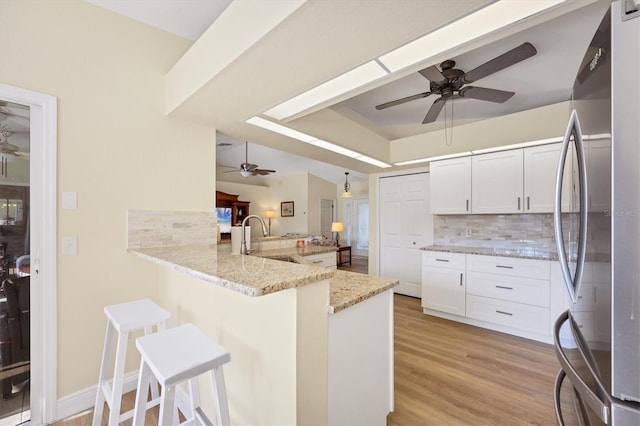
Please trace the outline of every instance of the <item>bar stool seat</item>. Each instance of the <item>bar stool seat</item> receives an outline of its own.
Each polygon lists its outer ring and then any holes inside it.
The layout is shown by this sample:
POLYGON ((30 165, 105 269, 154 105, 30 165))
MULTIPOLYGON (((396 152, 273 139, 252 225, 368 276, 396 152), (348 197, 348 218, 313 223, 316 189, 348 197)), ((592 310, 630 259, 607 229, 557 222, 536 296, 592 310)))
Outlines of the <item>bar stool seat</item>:
POLYGON ((159 425, 177 424, 177 410, 175 410, 175 388, 179 383, 188 381, 190 394, 190 412, 183 413, 187 424, 199 423, 208 425, 212 424, 201 409, 197 376, 211 371, 217 418, 217 425, 230 425, 229 414, 222 365, 230 361, 230 355, 227 350, 209 338, 193 324, 187 324, 142 337, 136 339, 136 345, 141 355, 141 363, 134 412, 133 425, 144 425, 145 409, 145 399, 143 390, 148 388, 151 379, 155 378, 161 386, 159 425))
MULTIPOLYGON (((92 425, 96 426, 101 424, 105 401, 110 409, 108 420, 108 425, 115 425, 133 416, 133 410, 120 414, 123 387, 126 352, 129 333, 144 329, 145 334, 152 334, 154 326, 157 331, 164 330, 166 320, 170 317, 170 313, 148 299, 143 299, 134 301, 106 306, 104 312, 107 318, 107 326, 105 336, 104 348, 102 358, 92 425), (113 370, 113 378, 109 377, 111 369, 112 345, 116 332, 117 334, 117 345, 113 370)), ((150 405, 159 404, 157 384, 151 386, 152 398, 150 405)), ((147 392, 144 392, 146 398, 147 392)))

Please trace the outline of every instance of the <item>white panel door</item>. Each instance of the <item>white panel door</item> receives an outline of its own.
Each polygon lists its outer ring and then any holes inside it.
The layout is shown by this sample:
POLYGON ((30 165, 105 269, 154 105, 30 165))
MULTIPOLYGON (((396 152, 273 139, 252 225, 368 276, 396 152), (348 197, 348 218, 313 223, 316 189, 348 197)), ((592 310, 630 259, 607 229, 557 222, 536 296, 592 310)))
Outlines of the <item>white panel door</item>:
MULTIPOLYGON (((524 149, 523 155, 524 167, 524 212, 529 213, 552 213, 554 208, 554 200, 556 179, 561 147, 561 143, 533 147, 524 149)), ((570 182, 569 176, 570 170, 565 169, 565 175, 567 178, 563 180, 563 198, 562 211, 569 211, 570 207, 570 190, 569 186, 570 182)))
POLYGON ((473 214, 484 213, 523 213, 523 149, 505 151, 472 156, 472 210, 473 214))
POLYGON ((589 197, 588 202, 588 207, 590 212, 602 212, 609 211, 611 207, 611 143, 610 139, 585 141, 587 162, 587 184, 589 197))
POLYGON ((380 275, 391 278, 397 278, 400 283, 395 292, 416 297, 421 297, 421 254, 420 247, 432 244, 433 240, 433 224, 429 206, 429 175, 425 173, 384 178, 380 178, 380 275))
POLYGON ((429 193, 431 214, 471 214, 471 184, 472 180, 471 173, 471 156, 457 158, 431 162, 429 176, 430 182, 429 193))

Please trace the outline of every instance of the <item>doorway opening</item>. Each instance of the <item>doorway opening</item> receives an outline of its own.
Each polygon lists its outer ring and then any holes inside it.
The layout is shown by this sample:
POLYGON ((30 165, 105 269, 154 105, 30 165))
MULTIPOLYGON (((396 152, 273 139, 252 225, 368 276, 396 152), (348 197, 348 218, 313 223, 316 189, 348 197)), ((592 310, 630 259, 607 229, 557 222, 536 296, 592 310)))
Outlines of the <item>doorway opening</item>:
MULTIPOLYGON (((24 199, 21 208, 25 229, 23 250, 29 255, 29 269, 15 258, 15 264, 7 257, 9 273, 18 277, 17 272, 28 273, 29 281, 29 301, 27 306, 30 335, 28 339, 29 355, 29 397, 28 395, 31 424, 48 424, 56 420, 56 366, 57 340, 56 289, 57 261, 56 250, 57 234, 56 230, 57 186, 56 160, 57 146, 57 99, 52 96, 0 83, 0 107, 20 106, 29 112, 28 128, 29 150, 28 195, 23 192, 24 199)), ((6 222, 17 222, 19 207, 17 201, 15 206, 8 206, 4 211, 6 222)), ((7 161, 7 168, 0 168, 8 177, 12 177, 12 165, 7 161)), ((19 243, 7 241, 7 252, 19 243)), ((13 396, 14 387, 13 378, 15 371, 11 371, 11 391, 13 396)), ((17 196, 6 199, 8 204, 14 204, 10 200, 19 200, 17 196)), ((0 221, 2 217, 2 198, 0 198, 0 221)), ((2 117, 11 115, 4 111, 2 117)), ((15 143, 10 135, 11 146, 15 143)), ((20 225, 1 225, 5 227, 20 225)), ((13 182, 13 186, 20 186, 13 182)))

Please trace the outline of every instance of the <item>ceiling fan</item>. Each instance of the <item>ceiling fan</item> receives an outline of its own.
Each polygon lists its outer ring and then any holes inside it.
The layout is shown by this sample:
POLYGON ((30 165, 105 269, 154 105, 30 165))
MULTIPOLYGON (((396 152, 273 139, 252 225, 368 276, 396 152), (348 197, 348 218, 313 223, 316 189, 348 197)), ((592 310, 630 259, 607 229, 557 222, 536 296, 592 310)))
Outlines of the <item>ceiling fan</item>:
POLYGON ((0 127, 0 134, 1 138, 0 143, 0 154, 11 154, 18 157, 22 158, 29 159, 29 152, 20 152, 19 147, 8 142, 8 137, 14 133, 3 123, 0 127))
POLYGON ((376 109, 381 110, 435 94, 441 95, 434 101, 421 124, 425 124, 435 121, 448 100, 456 98, 469 98, 499 103, 503 103, 512 97, 516 93, 508 91, 465 85, 490 75, 535 55, 537 51, 532 44, 525 42, 519 46, 504 53, 466 73, 459 69, 455 69, 455 60, 446 60, 440 64, 440 70, 435 66, 431 66, 418 72, 430 82, 430 90, 425 92, 377 105, 376 109))
MULTIPOLYGON (((275 170, 265 169, 259 169, 257 164, 248 163, 248 142, 245 142, 245 162, 241 163, 239 169, 229 170, 224 173, 239 171, 242 176, 245 177, 260 175, 267 175, 271 173, 275 173, 275 170)), ((231 166, 223 166, 226 167, 233 167, 231 166)))

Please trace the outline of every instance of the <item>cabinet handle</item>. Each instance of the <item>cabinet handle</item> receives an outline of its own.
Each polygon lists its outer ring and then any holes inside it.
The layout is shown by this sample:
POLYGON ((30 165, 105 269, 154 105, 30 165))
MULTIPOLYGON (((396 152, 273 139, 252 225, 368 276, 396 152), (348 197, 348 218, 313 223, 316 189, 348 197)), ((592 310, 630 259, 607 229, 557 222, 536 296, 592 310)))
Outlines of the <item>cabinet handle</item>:
POLYGON ((463 273, 460 273, 460 286, 463 286, 463 273))
POLYGON ((513 316, 513 314, 508 312, 497 310, 496 309, 496 313, 503 314, 501 315, 513 316))
POLYGON ((448 262, 451 260, 446 259, 442 259, 436 258, 435 260, 439 262, 448 262))
POLYGON ((521 207, 520 208, 521 197, 517 197, 517 210, 519 211, 521 207))
POLYGON ((513 266, 500 265, 496 265, 497 268, 509 269, 513 269, 513 266))
POLYGON ((312 262, 315 264, 321 263, 324 261, 322 260, 316 260, 312 262))
POLYGON ((501 289, 513 290, 513 288, 511 287, 497 285, 494 287, 501 289))
POLYGON ((530 210, 530 196, 527 196, 527 210, 530 210))
POLYGON ((466 211, 469 211, 469 201, 467 198, 466 203, 466 211))

